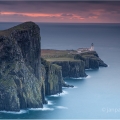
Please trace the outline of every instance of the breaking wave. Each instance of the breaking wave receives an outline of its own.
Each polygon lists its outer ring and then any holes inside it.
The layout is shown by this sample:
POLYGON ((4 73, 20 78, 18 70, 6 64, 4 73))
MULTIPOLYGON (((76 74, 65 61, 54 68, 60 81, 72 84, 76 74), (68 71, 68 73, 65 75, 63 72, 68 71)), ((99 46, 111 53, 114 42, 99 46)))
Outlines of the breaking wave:
POLYGON ((52 101, 48 101, 48 105, 53 105, 53 102, 52 101))
POLYGON ((19 112, 7 111, 0 111, 2 113, 15 114, 23 114, 28 112, 28 110, 20 110, 19 112))
POLYGON ((59 94, 51 95, 51 97, 58 97, 63 96, 69 93, 67 91, 63 91, 63 92, 59 94))
POLYGON ((83 77, 73 78, 71 79, 87 79, 92 77, 89 75, 87 77, 83 77))
POLYGON ((56 106, 56 108, 61 109, 69 109, 67 107, 61 106, 56 106))
POLYGON ((49 111, 47 110, 53 111, 54 109, 55 108, 50 108, 45 107, 41 108, 31 108, 28 110, 40 111, 49 111))

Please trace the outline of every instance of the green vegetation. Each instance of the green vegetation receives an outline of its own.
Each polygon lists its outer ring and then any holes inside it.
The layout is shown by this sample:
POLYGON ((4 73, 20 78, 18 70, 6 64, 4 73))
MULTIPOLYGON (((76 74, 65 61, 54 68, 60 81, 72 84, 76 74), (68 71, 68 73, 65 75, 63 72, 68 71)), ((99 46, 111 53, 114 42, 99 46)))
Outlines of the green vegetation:
POLYGON ((78 61, 83 60, 83 61, 87 58, 91 58, 98 59, 99 57, 97 53, 95 52, 97 51, 90 51, 82 53, 80 53, 78 54, 76 50, 60 50, 46 49, 42 49, 41 52, 42 58, 43 58, 48 61, 50 62, 59 61, 78 61))
POLYGON ((41 49, 41 54, 44 59, 50 62, 57 61, 79 61, 76 59, 74 59, 74 53, 76 53, 76 51, 74 50, 57 50, 47 49, 43 49, 42 51, 41 49))
POLYGON ((75 60, 74 58, 66 58, 68 57, 64 58, 66 57, 62 58, 63 57, 59 58, 47 58, 46 60, 51 62, 56 61, 77 61, 79 60, 75 60))

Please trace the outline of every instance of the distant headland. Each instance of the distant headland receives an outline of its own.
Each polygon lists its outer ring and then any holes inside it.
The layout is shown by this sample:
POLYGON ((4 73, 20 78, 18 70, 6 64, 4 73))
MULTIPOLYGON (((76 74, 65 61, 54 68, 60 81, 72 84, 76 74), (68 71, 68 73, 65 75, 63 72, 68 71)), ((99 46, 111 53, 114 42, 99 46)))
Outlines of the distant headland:
POLYGON ((90 48, 79 48, 77 49, 77 53, 82 53, 92 51, 94 51, 94 44, 92 43, 90 48))
POLYGON ((40 29, 38 25, 32 22, 26 22, 19 25, 9 29, 8 30, 0 31, 0 111, 20 111, 20 109, 35 108, 42 108, 43 104, 47 104, 47 100, 46 102, 45 97, 47 95, 51 95, 59 93, 62 93, 62 87, 74 87, 74 86, 66 84, 63 79, 65 77, 73 77, 77 78, 82 77, 86 77, 85 69, 99 69, 99 67, 107 67, 107 63, 106 65, 99 57, 96 51, 94 51, 94 47, 93 43, 90 49, 84 49, 86 48, 75 50, 62 50, 42 49, 41 51, 41 42, 40 29), (76 53, 78 54, 73 54, 76 53))

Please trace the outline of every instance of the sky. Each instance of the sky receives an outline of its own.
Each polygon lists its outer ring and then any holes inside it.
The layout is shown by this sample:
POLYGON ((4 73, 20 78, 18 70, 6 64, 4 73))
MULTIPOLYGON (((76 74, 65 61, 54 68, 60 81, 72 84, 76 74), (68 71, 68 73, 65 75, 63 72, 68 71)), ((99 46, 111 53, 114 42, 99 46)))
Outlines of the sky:
POLYGON ((28 21, 39 22, 43 22, 62 23, 120 23, 120 1, 115 1, 117 2, 111 1, 75 1, 60 1, 62 2, 58 1, 0 1, 0 22, 23 22, 28 21))

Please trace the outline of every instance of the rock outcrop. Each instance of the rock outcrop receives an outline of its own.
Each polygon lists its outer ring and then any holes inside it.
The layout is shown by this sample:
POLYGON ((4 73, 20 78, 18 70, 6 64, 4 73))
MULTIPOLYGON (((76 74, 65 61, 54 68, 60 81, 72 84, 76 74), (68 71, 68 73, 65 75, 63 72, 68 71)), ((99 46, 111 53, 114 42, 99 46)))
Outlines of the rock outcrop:
POLYGON ((72 79, 72 77, 76 78, 81 77, 86 77, 87 76, 85 72, 85 63, 81 60, 77 61, 55 61, 51 63, 56 64, 62 67, 62 73, 63 77, 69 77, 67 78, 71 77, 72 79))
POLYGON ((41 50, 40 43, 40 30, 38 26, 35 23, 31 22, 27 22, 22 24, 21 24, 10 29, 4 31, 0 31, 0 110, 13 111, 19 111, 20 109, 31 108, 42 107, 43 105, 44 97, 41 93, 42 90, 44 90, 43 85, 41 79, 40 71, 41 67, 40 50, 41 50))
POLYGON ((62 91, 62 86, 63 80, 61 67, 55 64, 50 64, 52 63, 48 62, 42 58, 41 61, 42 65, 43 63, 43 68, 41 69, 44 69, 42 73, 42 76, 45 82, 45 95, 52 95, 57 93, 61 93, 62 91))
POLYGON ((94 51, 89 52, 80 54, 70 54, 71 51, 67 50, 68 51, 61 51, 57 50, 57 56, 56 54, 56 50, 52 50, 49 55, 50 50, 47 50, 47 56, 51 58, 52 60, 53 61, 48 61, 41 58, 41 47, 40 28, 35 23, 31 22, 28 22, 24 23, 9 29, 8 30, 0 31, 0 110, 13 111, 20 111, 20 109, 44 107, 42 105, 48 102, 45 99, 45 95, 51 95, 59 93, 63 92, 62 91, 62 86, 67 87, 75 87, 71 85, 68 85, 64 82, 63 77, 72 77, 76 78, 81 77, 86 77, 85 69, 90 69, 88 68, 97 69, 101 66, 107 67, 107 65, 99 58, 98 54, 94 51))
POLYGON ((74 58, 75 59, 79 60, 83 60, 85 63, 85 69, 91 69, 89 68, 94 69, 99 69, 99 67, 107 67, 107 64, 106 64, 101 60, 96 52, 97 51, 89 51, 91 52, 87 52, 75 55, 74 58))

